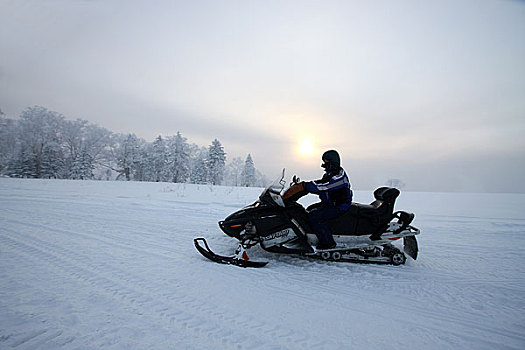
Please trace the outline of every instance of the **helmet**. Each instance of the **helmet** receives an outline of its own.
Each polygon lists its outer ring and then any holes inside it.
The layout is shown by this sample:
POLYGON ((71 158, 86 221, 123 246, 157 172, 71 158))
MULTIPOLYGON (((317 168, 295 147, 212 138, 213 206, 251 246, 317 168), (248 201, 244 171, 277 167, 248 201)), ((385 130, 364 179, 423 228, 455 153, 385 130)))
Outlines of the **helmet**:
POLYGON ((323 163, 321 166, 327 170, 336 170, 340 168, 340 157, 337 151, 333 150, 328 150, 330 151, 326 151, 322 156, 322 159, 323 163))

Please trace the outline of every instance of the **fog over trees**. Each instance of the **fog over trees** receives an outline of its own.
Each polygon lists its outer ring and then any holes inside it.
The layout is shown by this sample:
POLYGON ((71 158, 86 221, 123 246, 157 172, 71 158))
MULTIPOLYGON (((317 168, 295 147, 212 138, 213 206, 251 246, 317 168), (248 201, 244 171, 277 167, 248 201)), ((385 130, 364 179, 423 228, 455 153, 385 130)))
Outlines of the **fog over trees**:
POLYGON ((236 186, 266 186, 267 178, 255 168, 253 159, 249 153, 244 161, 238 157, 232 158, 228 163, 227 154, 224 147, 218 139, 214 139, 207 148, 190 142, 178 131, 176 135, 163 137, 159 135, 155 140, 149 142, 132 134, 117 134, 85 120, 68 120, 62 115, 40 106, 26 108, 17 119, 9 119, 0 109, 0 175, 13 177, 34 178, 85 179, 166 182, 206 184, 236 186))

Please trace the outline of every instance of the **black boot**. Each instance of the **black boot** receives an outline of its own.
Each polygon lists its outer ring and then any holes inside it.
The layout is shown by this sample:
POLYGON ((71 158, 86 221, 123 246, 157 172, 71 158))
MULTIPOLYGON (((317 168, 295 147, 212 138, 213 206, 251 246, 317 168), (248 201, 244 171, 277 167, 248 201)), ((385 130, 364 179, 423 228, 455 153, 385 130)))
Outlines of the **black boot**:
POLYGON ((332 249, 336 247, 336 243, 334 242, 332 243, 325 244, 321 243, 318 243, 316 247, 317 250, 321 250, 332 249))
POLYGON ((381 234, 379 233, 376 233, 372 234, 369 238, 371 239, 369 240, 376 241, 381 240, 381 234))

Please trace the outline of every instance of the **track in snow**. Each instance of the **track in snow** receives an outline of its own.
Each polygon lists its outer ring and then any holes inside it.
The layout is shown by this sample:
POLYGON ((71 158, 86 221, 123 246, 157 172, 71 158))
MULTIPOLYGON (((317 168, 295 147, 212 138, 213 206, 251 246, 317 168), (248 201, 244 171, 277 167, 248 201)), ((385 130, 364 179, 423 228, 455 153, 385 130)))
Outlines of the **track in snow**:
MULTIPOLYGON (((255 270, 214 264, 201 257, 194 249, 192 239, 203 234, 218 253, 229 253, 235 246, 233 241, 220 233, 216 223, 238 208, 255 200, 260 190, 170 184, 26 180, 0 179, 0 348, 36 349, 117 348, 185 348, 271 349, 338 348, 477 348, 522 349, 525 344, 525 300, 525 263, 519 244, 525 232, 524 195, 471 195, 402 193, 397 207, 416 211, 415 225, 420 228, 420 259, 400 267, 321 262, 293 256, 276 256, 257 249, 250 255, 271 261, 266 268, 255 270), (494 253, 498 247, 506 253, 502 258, 494 253)), ((371 193, 356 193, 366 202, 371 193)))

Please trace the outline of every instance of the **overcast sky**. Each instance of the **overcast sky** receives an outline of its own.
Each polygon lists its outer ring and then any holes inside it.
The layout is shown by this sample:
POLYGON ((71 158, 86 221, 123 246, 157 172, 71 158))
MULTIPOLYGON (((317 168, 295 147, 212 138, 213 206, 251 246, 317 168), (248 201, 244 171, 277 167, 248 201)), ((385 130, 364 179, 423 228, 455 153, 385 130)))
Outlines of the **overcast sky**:
POLYGON ((70 119, 82 118, 116 132, 133 133, 151 142, 157 135, 174 135, 178 130, 191 142, 207 147, 217 137, 230 157, 252 155, 256 167, 270 177, 286 166, 289 177, 295 173, 306 179, 321 177, 320 156, 326 149, 337 148, 355 189, 369 190, 382 185, 391 177, 405 181, 407 190, 430 191, 525 192, 525 2, 506 0, 402 1, 298 1, 239 1, 23 0, 0 0, 0 108, 9 118, 16 118, 28 106, 41 105, 70 119), (310 139, 312 154, 300 153, 299 146, 310 139))

